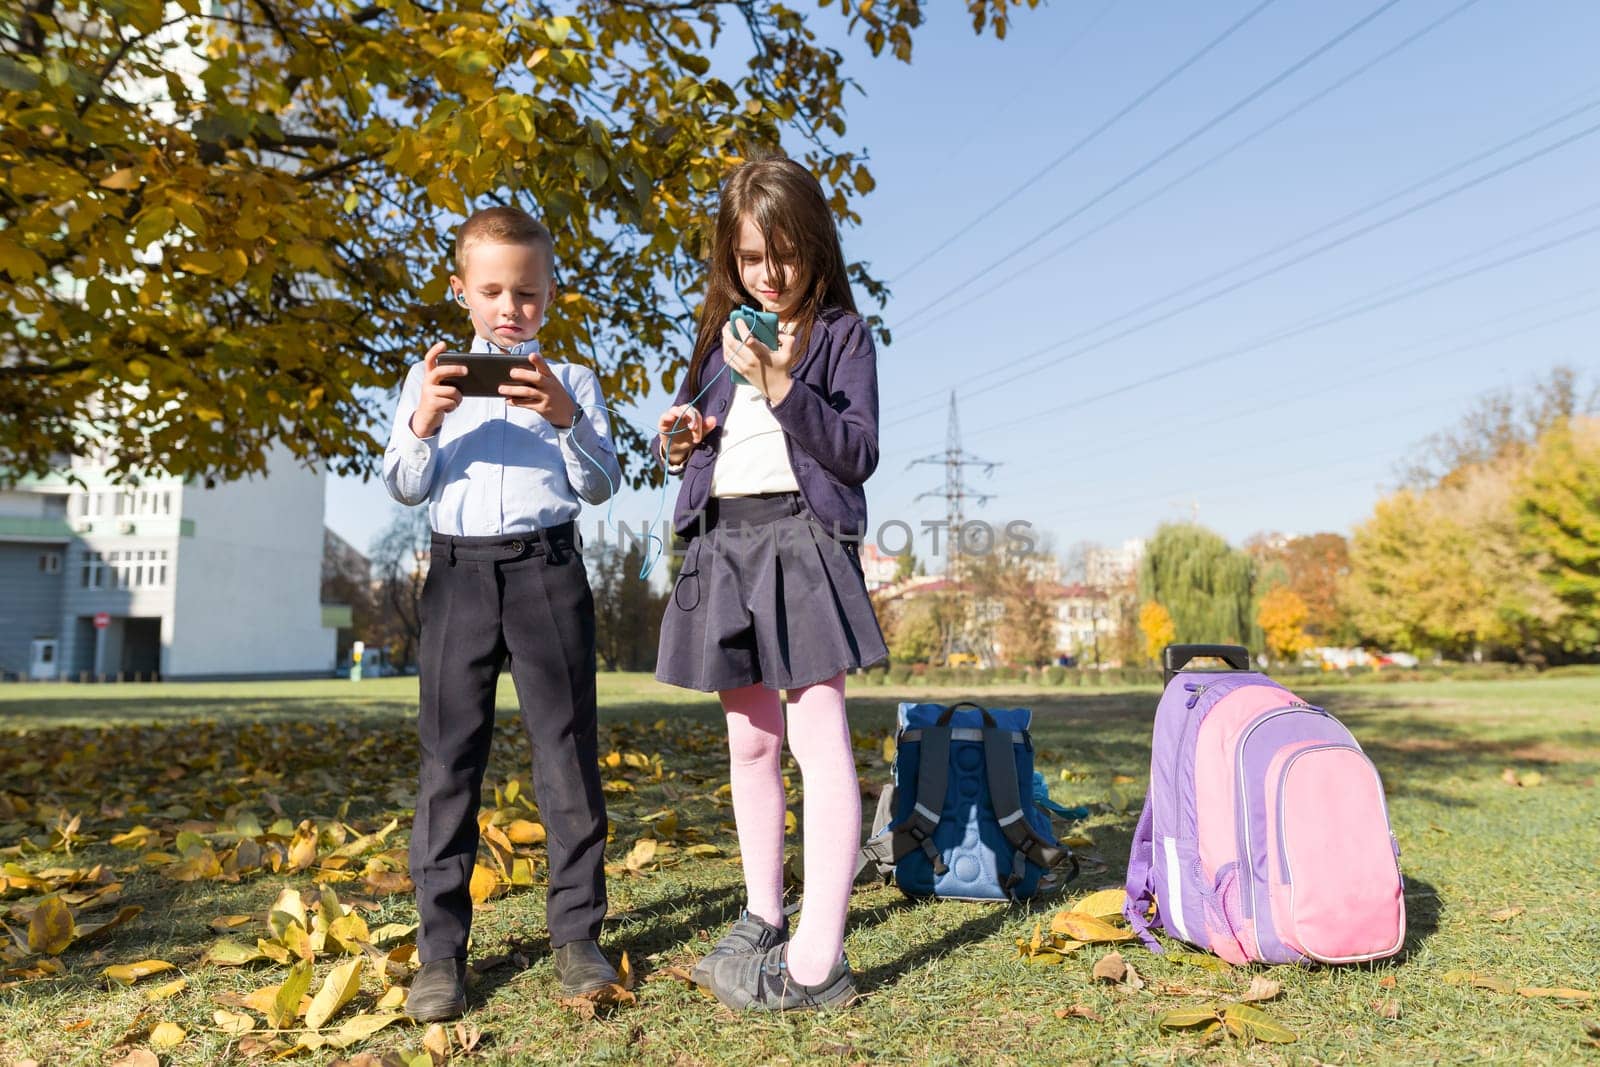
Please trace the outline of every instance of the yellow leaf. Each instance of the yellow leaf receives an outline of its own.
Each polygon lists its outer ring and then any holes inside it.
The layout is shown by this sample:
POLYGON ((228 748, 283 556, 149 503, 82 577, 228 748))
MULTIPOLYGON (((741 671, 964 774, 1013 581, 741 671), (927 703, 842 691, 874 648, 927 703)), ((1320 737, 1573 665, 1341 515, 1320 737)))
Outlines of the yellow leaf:
POLYGON ((699 858, 708 857, 716 857, 722 855, 722 849, 715 845, 707 843, 688 846, 685 850, 686 855, 699 858))
POLYGON ((625 864, 628 869, 636 871, 642 870, 655 859, 658 848, 658 842, 650 838, 643 838, 636 843, 626 858, 625 864))
POLYGON ((212 919, 208 924, 211 929, 219 933, 225 933, 229 930, 245 925, 252 921, 256 917, 249 915, 240 915, 236 914, 222 916, 212 919))
POLYGON ((297 924, 303 928, 308 928, 310 924, 303 900, 297 890, 285 887, 269 910, 268 920, 269 926, 274 936, 281 937, 286 929, 292 924, 297 924))
POLYGON ((395 985, 388 988, 374 1006, 381 1011, 394 1010, 402 1007, 407 995, 407 991, 403 986, 395 985))
POLYGON ((238 966, 266 957, 259 948, 230 940, 216 942, 206 953, 204 961, 220 966, 238 966))
POLYGON ((187 987, 187 979, 179 978, 148 990, 144 994, 147 1001, 154 1002, 170 998, 187 987))
POLYGON ((635 987, 636 978, 628 954, 623 951, 618 967, 618 983, 626 990, 631 990, 635 987))
POLYGON ((284 1029, 290 1026, 299 1013, 302 999, 309 988, 312 976, 312 963, 308 960, 301 960, 292 967, 284 982, 275 995, 273 1003, 267 1013, 269 1025, 276 1029, 284 1029))
POLYGON ((397 1014, 365 1014, 354 1016, 344 1022, 329 1038, 328 1043, 340 1048, 346 1047, 357 1042, 364 1040, 390 1024, 405 1017, 397 1014))
POLYGON ((208 252, 190 252, 180 256, 178 262, 180 269, 191 274, 202 275, 208 275, 216 273, 222 269, 224 264, 222 257, 214 253, 208 252))
POLYGON ((328 929, 327 937, 343 951, 349 954, 359 954, 361 942, 371 942, 373 938, 363 917, 355 913, 350 913, 335 920, 328 929))
POLYGON ((357 957, 335 966, 328 974, 307 1011, 305 1022, 309 1029, 319 1029, 359 992, 363 958, 357 957))
MULTIPOLYGON (((316 859, 317 851, 316 847, 317 833, 315 825, 309 820, 305 820, 297 828, 288 846, 289 866, 293 871, 301 871, 309 868, 316 859)), ((306 925, 303 906, 299 917, 302 925, 306 925)))
POLYGON ((1518 995, 1528 998, 1542 998, 1589 1001, 1597 999, 1600 995, 1595 992, 1566 987, 1557 988, 1539 987, 1518 987, 1516 991, 1518 995))
POLYGON ((1158 1016, 1157 1022, 1160 1029, 1188 1029, 1204 1027, 1219 1021, 1218 1007, 1214 1004, 1196 1007, 1176 1009, 1158 1016))
POLYGON ((442 1064, 449 1058, 450 1050, 450 1043, 448 1035, 442 1024, 434 1023, 425 1032, 422 1043, 424 1050, 428 1052, 434 1064, 442 1064))
POLYGON ((213 1012, 213 1019, 222 1031, 232 1036, 239 1036, 255 1029, 255 1023, 252 1018, 244 1014, 218 1009, 213 1012))
POLYGON ((156 1048, 163 1049, 170 1049, 176 1047, 183 1042, 187 1035, 186 1031, 175 1023, 164 1021, 155 1026, 150 1035, 150 1044, 156 1048))
POLYGON ((1275 998, 1281 994, 1281 984, 1276 980, 1267 978, 1261 975, 1254 975, 1249 987, 1245 994, 1240 997, 1241 1003, 1264 1002, 1275 998))
POLYGON ((1526 909, 1522 906, 1510 906, 1491 913, 1489 917, 1493 922, 1499 923, 1503 923, 1524 913, 1526 909))
POLYGON ((523 819, 515 819, 506 826, 504 831, 507 838, 516 845, 533 845, 543 843, 546 839, 546 832, 542 825, 534 821, 523 819))
POLYGON ((1297 1040, 1297 1035, 1261 1010, 1242 1004, 1228 1004, 1222 1008, 1223 1020, 1232 1031, 1236 1025, 1242 1025, 1245 1035, 1255 1040, 1273 1043, 1289 1043, 1297 1040))
POLYGON ((75 935, 75 924, 71 911, 58 895, 53 894, 41 898, 29 919, 27 937, 27 947, 30 952, 57 956, 70 945, 75 935))
POLYGON ((176 969, 173 963, 161 960, 151 959, 129 964, 108 966, 101 972, 102 976, 122 985, 131 985, 141 978, 154 974, 176 969))
POLYGON ((126 191, 138 188, 140 180, 137 170, 131 167, 121 169, 113 172, 101 180, 99 185, 104 188, 120 191, 126 191))
POLYGON ((1121 888, 1113 888, 1091 893, 1070 906, 1069 911, 1095 918, 1105 919, 1121 917, 1126 899, 1126 891, 1121 888))
POLYGON ((469 886, 469 895, 473 902, 480 904, 487 902, 494 894, 499 884, 499 878, 492 869, 481 864, 475 864, 469 886))
POLYGON ((1069 936, 1073 939, 1090 943, 1113 943, 1131 940, 1136 936, 1132 931, 1115 927, 1098 918, 1073 912, 1059 912, 1051 921, 1052 932, 1069 936))

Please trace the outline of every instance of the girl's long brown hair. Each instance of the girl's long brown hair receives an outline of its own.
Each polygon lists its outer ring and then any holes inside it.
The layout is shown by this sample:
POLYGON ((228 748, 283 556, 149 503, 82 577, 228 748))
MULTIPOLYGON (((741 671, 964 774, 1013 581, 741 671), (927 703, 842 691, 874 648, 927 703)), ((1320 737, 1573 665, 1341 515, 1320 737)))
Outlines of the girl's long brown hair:
POLYGON ((807 349, 811 329, 821 312, 832 307, 856 313, 836 224, 819 181, 802 165, 784 157, 750 160, 734 170, 723 185, 714 233, 705 302, 689 369, 692 396, 701 390, 703 369, 711 349, 718 344, 730 311, 743 303, 758 307, 760 303, 743 289, 734 263, 740 222, 748 216, 762 230, 771 270, 780 244, 791 261, 790 271, 807 292, 796 311, 796 351, 802 359, 807 349))

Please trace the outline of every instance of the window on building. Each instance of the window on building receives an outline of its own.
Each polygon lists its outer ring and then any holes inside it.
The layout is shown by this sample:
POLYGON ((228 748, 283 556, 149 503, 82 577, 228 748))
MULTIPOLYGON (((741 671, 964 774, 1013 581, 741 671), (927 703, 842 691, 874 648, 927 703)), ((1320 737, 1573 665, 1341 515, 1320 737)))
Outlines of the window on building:
POLYGON ((105 575, 104 559, 100 552, 85 552, 82 571, 82 588, 103 588, 105 575))
POLYGON ((62 557, 60 552, 49 552, 39 555, 39 571, 48 574, 59 574, 62 568, 62 557))

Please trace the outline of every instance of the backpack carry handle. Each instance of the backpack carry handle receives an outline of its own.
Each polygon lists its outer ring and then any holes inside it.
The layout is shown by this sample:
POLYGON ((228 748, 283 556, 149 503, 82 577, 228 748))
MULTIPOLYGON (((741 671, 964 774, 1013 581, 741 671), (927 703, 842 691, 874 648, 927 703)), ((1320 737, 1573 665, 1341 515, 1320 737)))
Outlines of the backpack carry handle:
POLYGON ((1221 659, 1232 669, 1238 671, 1251 671, 1250 653, 1246 647, 1235 645, 1209 644, 1168 644, 1163 650, 1163 686, 1170 683, 1175 675, 1184 669, 1189 662, 1196 658, 1209 657, 1221 659))
POLYGON ((999 728, 997 722, 988 710, 971 701, 961 701, 946 707, 934 724, 939 727, 949 726, 956 708, 969 707, 978 711, 982 717, 983 723, 986 728, 993 729, 999 728))

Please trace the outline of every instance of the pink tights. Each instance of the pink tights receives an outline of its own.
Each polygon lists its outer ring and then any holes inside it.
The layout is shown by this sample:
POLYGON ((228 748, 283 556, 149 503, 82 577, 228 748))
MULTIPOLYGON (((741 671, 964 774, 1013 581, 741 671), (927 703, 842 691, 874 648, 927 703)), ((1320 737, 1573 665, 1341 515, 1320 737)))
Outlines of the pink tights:
MULTIPOLYGON (((788 743, 800 767, 804 800, 804 880, 801 918, 787 951, 789 973, 801 984, 818 984, 842 957, 845 923, 861 837, 860 793, 844 700, 844 674, 827 681, 788 692, 788 704, 793 721, 788 743)), ((782 910, 785 801, 781 764, 784 730, 783 709, 777 692, 759 684, 719 693, 728 725, 732 798, 747 887, 749 912, 776 926, 782 926, 782 910)))

